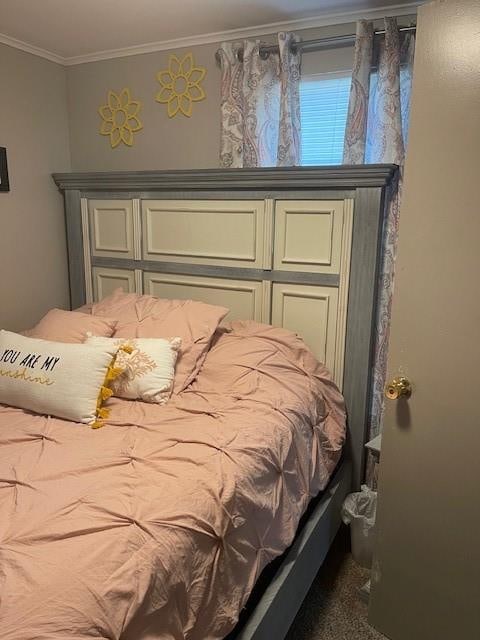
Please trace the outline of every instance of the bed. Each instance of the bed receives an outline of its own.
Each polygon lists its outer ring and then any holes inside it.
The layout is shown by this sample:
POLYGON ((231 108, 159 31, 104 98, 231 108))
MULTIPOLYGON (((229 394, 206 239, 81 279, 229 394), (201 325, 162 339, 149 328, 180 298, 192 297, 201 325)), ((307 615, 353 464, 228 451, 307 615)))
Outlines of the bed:
POLYGON ((338 528, 342 498, 361 481, 367 414, 380 230, 393 166, 328 169, 114 174, 68 174, 54 177, 65 193, 72 307, 96 301, 120 284, 131 291, 175 298, 196 298, 231 309, 224 326, 218 330, 197 379, 164 408, 115 398, 107 426, 86 438, 84 427, 7 407, 0 409, 1 563, 0 575, 2 636, 6 639, 77 638, 162 639, 283 638, 338 528), (344 404, 338 388, 342 389, 348 412, 348 441, 342 449, 345 432, 344 404), (263 587, 253 601, 250 595, 260 576, 263 587), (275 572, 265 581, 269 563, 277 557, 275 572), (248 614, 236 624, 243 607, 248 614))

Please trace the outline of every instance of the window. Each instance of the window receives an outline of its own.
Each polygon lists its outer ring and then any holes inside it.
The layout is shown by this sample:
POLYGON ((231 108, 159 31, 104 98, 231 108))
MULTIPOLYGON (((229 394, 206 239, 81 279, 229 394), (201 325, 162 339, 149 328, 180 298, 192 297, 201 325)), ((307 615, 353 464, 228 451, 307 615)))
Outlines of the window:
POLYGON ((329 165, 342 164, 343 148, 351 81, 351 72, 331 73, 311 75, 303 77, 300 84, 301 134, 301 165, 329 165))

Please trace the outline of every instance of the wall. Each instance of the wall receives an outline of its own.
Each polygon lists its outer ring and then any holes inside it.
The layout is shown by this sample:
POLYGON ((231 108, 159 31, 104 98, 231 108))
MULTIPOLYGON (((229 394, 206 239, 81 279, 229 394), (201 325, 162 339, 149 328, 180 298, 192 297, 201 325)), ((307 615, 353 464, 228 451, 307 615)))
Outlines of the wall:
MULTIPOLYGON (((207 99, 193 104, 193 116, 189 118, 179 115, 171 119, 167 117, 166 106, 155 102, 155 95, 160 87, 156 79, 156 72, 168 67, 168 59, 171 51, 164 51, 84 64, 67 68, 68 100, 72 157, 72 169, 80 171, 97 170, 121 170, 209 168, 218 166, 220 128, 220 69, 216 66, 214 55, 219 45, 215 43, 173 51, 180 57, 192 50, 196 64, 207 68, 207 73, 203 85, 207 95, 207 99), (130 148, 122 144, 112 150, 108 137, 99 135, 100 118, 97 108, 106 102, 107 92, 110 88, 118 92, 124 87, 132 89, 132 95, 143 102, 141 118, 145 128, 136 134, 134 146, 130 148)), ((303 60, 303 73, 310 73, 351 69, 353 57, 352 46, 339 49, 306 54, 303 60)), ((304 40, 308 39, 355 32, 355 24, 346 24, 298 32, 304 40)), ((261 40, 274 42, 271 35, 261 40)))
POLYGON ((0 76, 1 80, 0 121, 0 145, 7 148, 10 183, 10 193, 0 193, 0 328, 19 330, 31 326, 50 308, 55 306, 68 307, 67 271, 63 200, 51 177, 53 171, 68 171, 70 167, 68 125, 66 103, 66 74, 64 68, 46 60, 0 44, 0 76))

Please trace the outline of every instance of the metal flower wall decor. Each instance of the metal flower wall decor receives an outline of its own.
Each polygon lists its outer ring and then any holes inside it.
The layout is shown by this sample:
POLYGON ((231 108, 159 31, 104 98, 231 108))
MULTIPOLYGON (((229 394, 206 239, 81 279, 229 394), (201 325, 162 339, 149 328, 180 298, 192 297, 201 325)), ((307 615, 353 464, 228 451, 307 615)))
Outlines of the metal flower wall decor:
POLYGON ((111 147, 115 148, 121 143, 131 147, 134 143, 134 134, 144 128, 138 116, 141 106, 141 102, 137 100, 133 100, 129 88, 125 88, 118 94, 111 90, 108 93, 107 104, 101 106, 98 111, 102 119, 100 130, 101 135, 109 136, 111 147))
MULTIPOLYGON (((161 87, 155 96, 155 101, 167 105, 167 114, 170 119, 181 113, 187 117, 192 117, 193 103, 206 99, 206 94, 201 84, 206 74, 206 68, 195 65, 193 56, 191 52, 180 59, 172 53, 169 57, 168 68, 157 72, 156 77, 161 87)), ((134 134, 143 129, 143 125, 139 118, 139 113, 143 104, 138 100, 132 99, 130 88, 124 88, 118 93, 110 89, 107 94, 107 102, 98 108, 98 112, 102 120, 99 131, 102 136, 109 136, 110 144, 113 150, 121 144, 132 147, 135 139, 134 134)))
POLYGON ((158 72, 156 77, 161 86, 160 90, 156 95, 156 101, 163 104, 167 104, 167 112, 170 119, 180 113, 190 118, 192 114, 193 103, 205 99, 206 95, 204 90, 200 84, 205 76, 207 70, 203 67, 198 67, 194 65, 193 53, 188 53, 180 60, 176 55, 170 54, 168 68, 158 72))

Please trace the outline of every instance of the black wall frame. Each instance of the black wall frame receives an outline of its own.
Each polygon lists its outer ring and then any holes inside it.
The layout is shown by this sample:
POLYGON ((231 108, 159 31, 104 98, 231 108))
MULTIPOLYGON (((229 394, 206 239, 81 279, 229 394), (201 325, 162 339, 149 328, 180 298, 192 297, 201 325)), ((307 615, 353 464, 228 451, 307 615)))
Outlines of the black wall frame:
POLYGON ((6 147, 0 147, 0 192, 6 192, 10 191, 9 178, 8 173, 6 147))

